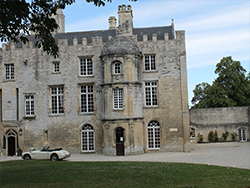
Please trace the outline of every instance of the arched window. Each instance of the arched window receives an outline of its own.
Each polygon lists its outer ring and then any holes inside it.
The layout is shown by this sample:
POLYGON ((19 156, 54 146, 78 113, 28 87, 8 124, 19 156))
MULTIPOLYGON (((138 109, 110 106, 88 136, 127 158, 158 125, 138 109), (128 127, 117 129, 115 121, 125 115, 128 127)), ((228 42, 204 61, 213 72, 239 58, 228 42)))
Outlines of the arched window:
POLYGON ((161 141, 160 130, 160 126, 158 122, 156 121, 150 121, 147 127, 148 137, 148 148, 151 149, 159 149, 161 144, 160 145, 161 141))
POLYGON ((95 151, 95 137, 94 130, 92 126, 88 124, 87 124, 82 127, 82 135, 81 133, 82 141, 82 151, 85 152, 91 151, 95 151))
POLYGON ((113 66, 114 67, 113 70, 114 74, 121 74, 121 63, 119 62, 115 62, 113 66))
POLYGON ((246 129, 244 128, 239 128, 238 131, 238 135, 239 141, 243 142, 241 141, 247 141, 246 129))
POLYGON ((195 128, 190 128, 190 139, 195 139, 196 138, 195 133, 195 128))

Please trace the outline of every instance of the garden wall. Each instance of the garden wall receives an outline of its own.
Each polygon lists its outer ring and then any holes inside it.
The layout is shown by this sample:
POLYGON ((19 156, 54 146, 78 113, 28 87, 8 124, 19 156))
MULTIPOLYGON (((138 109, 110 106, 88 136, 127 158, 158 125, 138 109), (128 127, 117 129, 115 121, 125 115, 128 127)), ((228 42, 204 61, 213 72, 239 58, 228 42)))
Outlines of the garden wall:
POLYGON ((228 131, 229 135, 226 141, 232 141, 232 137, 231 133, 235 133, 238 135, 235 140, 241 141, 245 141, 250 140, 250 107, 230 107, 226 108, 210 108, 194 109, 190 109, 190 129, 195 131, 193 135, 190 134, 190 138, 191 142, 196 142, 200 141, 201 134, 203 137, 203 143, 208 141, 208 135, 210 131, 217 131, 219 139, 222 140, 222 134, 228 131))

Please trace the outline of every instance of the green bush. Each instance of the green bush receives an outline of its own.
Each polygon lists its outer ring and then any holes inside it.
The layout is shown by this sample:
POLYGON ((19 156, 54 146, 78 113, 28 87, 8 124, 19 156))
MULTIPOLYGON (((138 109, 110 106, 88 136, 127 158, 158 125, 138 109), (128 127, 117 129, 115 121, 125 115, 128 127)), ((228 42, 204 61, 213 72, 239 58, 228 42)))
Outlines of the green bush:
POLYGON ((212 131, 210 131, 208 135, 208 139, 211 143, 212 142, 215 140, 214 132, 212 131))
POLYGON ((227 130, 226 132, 222 134, 223 141, 226 141, 228 136, 229 136, 229 132, 227 130))
POLYGON ((238 135, 234 132, 232 133, 231 134, 232 140, 235 141, 236 141, 236 139, 238 135))
POLYGON ((217 142, 219 141, 219 139, 217 131, 215 131, 214 136, 214 141, 217 142))

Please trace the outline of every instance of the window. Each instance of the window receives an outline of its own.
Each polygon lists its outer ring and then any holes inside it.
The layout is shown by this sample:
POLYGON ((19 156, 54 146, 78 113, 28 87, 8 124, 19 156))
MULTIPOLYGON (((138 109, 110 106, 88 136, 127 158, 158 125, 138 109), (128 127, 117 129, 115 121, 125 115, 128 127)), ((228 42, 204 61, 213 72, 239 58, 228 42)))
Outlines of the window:
POLYGON ((83 76, 92 76, 93 74, 93 63, 91 58, 84 58, 80 59, 80 75, 83 76))
POLYGON ((148 148, 151 149, 159 149, 160 147, 160 141, 161 143, 160 136, 160 126, 158 122, 156 121, 153 121, 149 122, 147 130, 148 132, 148 148))
POLYGON ((59 69, 59 62, 54 62, 53 65, 53 72, 55 73, 59 73, 60 72, 59 69))
POLYGON ((241 141, 247 141, 246 129, 245 128, 242 128, 238 129, 238 135, 239 141, 243 142, 241 141))
POLYGON ((190 139, 195 139, 196 138, 195 133, 195 129, 194 128, 190 128, 190 139))
POLYGON ((93 89, 93 85, 87 85, 83 86, 80 86, 80 96, 81 94, 80 109, 81 113, 94 112, 94 98, 93 89))
POLYGON ((14 79, 14 64, 5 64, 5 79, 14 79))
POLYGON ((59 114, 63 114, 64 112, 64 90, 63 86, 60 86, 56 87, 51 87, 51 114, 55 114, 53 115, 59 114))
POLYGON ((156 70, 155 55, 146 55, 144 56, 145 64, 145 70, 148 71, 156 70))
POLYGON ((117 62, 114 64, 114 74, 121 74, 121 63, 117 62))
POLYGON ((92 126, 88 124, 87 124, 82 127, 82 132, 81 136, 82 140, 82 150, 83 152, 90 151, 95 151, 95 137, 94 130, 92 126))
POLYGON ((28 96, 25 96, 25 116, 34 116, 34 96, 32 95, 28 96))
POLYGON ((113 90, 113 101, 114 109, 123 109, 123 89, 119 88, 117 88, 113 90))
POLYGON ((156 106, 158 105, 158 101, 157 86, 157 82, 145 82, 145 102, 146 106, 156 106))

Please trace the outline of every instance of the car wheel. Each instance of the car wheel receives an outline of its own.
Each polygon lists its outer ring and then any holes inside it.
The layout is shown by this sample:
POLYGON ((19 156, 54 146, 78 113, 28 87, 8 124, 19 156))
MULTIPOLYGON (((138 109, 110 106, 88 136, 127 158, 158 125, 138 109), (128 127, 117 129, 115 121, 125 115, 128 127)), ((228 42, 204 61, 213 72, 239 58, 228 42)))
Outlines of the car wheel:
POLYGON ((31 159, 30 155, 26 154, 24 157, 24 160, 31 160, 31 159))
POLYGON ((51 156, 51 160, 54 161, 58 161, 58 155, 54 154, 51 156))

